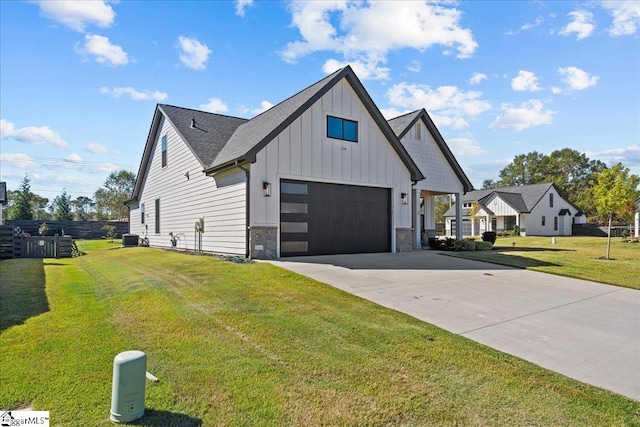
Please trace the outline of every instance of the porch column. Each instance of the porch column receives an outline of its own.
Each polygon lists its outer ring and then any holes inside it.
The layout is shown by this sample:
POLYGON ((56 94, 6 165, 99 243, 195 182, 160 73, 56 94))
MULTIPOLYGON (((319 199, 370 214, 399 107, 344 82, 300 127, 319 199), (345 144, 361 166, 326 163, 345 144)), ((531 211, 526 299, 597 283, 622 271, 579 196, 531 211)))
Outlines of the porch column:
POLYGON ((461 240, 463 236, 463 228, 462 205, 462 193, 456 193, 456 202, 455 206, 456 222, 456 239, 461 240))
POLYGON ((412 199, 413 213, 412 219, 414 243, 414 249, 421 249, 421 232, 420 209, 420 202, 421 190, 412 189, 412 199))
POLYGON ((635 214, 635 230, 634 234, 636 238, 639 237, 640 237, 640 211, 637 211, 635 214))

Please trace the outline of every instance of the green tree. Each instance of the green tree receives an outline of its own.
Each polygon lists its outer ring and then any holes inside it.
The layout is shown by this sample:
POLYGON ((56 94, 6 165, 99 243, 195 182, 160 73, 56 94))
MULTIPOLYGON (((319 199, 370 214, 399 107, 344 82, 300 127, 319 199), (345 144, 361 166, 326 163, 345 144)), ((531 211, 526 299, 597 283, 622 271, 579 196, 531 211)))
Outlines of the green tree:
POLYGON ((53 204, 54 209, 53 216, 54 220, 73 220, 73 215, 71 207, 71 201, 70 196, 66 193, 66 189, 63 189, 62 193, 54 199, 53 204))
POLYGON ((546 156, 535 151, 525 154, 516 155, 511 163, 501 170, 499 174, 500 178, 499 182, 501 187, 527 185, 540 183, 544 182, 546 169, 546 156))
POLYGON ((31 205, 32 204, 34 215, 33 219, 41 219, 45 220, 52 219, 52 214, 46 210, 49 206, 49 199, 45 197, 40 196, 34 193, 32 199, 31 205))
POLYGON ((26 173, 18 190, 11 193, 13 199, 8 214, 9 219, 31 220, 34 219, 34 213, 32 204, 33 194, 31 191, 30 182, 31 180, 26 173))
POLYGON ((91 210, 94 205, 93 201, 91 198, 84 196, 80 196, 75 199, 71 201, 74 213, 74 219, 80 221, 85 221, 90 219, 91 215, 91 210))
POLYGON ((434 197, 435 201, 435 222, 439 222, 441 223, 446 221, 444 215, 451 206, 451 195, 438 195, 434 197))
POLYGON ((94 197, 98 219, 114 219, 118 220, 128 218, 128 208, 123 203, 131 197, 135 183, 135 174, 125 170, 111 173, 106 180, 104 186, 95 192, 94 197))
POLYGON ((491 179, 485 179, 483 182, 482 189, 491 189, 498 188, 498 182, 495 181, 491 179))
POLYGON ((638 188, 640 184, 640 177, 630 173, 629 169, 625 168, 622 164, 618 163, 617 165, 611 168, 602 170, 597 176, 592 191, 595 207, 600 214, 608 218, 608 235, 606 255, 605 259, 610 259, 611 225, 614 215, 618 215, 623 218, 628 218, 633 213, 632 206, 637 198, 639 193, 638 188))

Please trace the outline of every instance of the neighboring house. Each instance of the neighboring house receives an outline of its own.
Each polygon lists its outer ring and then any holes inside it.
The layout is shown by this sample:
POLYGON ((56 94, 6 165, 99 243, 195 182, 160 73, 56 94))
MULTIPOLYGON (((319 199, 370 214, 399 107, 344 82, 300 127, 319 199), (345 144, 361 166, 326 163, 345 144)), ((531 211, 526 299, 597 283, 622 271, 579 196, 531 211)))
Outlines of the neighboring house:
POLYGON ((635 206, 636 208, 634 226, 635 226, 634 230, 635 230, 634 234, 636 238, 640 236, 640 198, 638 198, 635 202, 635 206))
MULTIPOLYGON (((130 232, 146 238, 151 246, 242 255, 249 257, 266 259, 297 255, 410 251, 419 244, 419 197, 431 198, 435 194, 455 192, 459 196, 472 187, 424 110, 387 122, 349 66, 337 71, 250 120, 159 104, 156 108, 131 199, 127 203, 130 210, 130 232), (409 153, 421 153, 426 158, 414 160, 409 153)), ((434 225, 432 208, 428 225, 434 225)))
MULTIPOLYGON (((474 236, 480 235, 486 231, 512 231, 517 225, 521 235, 572 235, 572 224, 581 224, 586 222, 586 218, 582 211, 561 195, 555 184, 550 183, 471 191, 462 196, 463 224, 463 235, 474 236), (476 215, 470 215, 474 210, 476 215)), ((445 213, 445 227, 448 235, 456 231, 455 206, 445 213)))

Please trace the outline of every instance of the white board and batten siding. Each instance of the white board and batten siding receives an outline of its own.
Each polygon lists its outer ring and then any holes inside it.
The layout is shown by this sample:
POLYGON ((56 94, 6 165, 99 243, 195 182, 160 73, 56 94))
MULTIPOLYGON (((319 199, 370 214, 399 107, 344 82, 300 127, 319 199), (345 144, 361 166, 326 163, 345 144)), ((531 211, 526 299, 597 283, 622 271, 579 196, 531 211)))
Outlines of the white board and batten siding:
POLYGON ((551 187, 542 197, 539 201, 526 216, 526 231, 527 235, 572 235, 572 225, 575 217, 575 223, 584 223, 585 219, 584 215, 580 217, 575 216, 579 211, 569 203, 551 187), (567 215, 559 216, 559 212, 564 209, 569 210, 571 214, 567 215), (550 194, 553 194, 553 206, 550 206, 550 194), (542 217, 545 216, 545 224, 542 226, 542 217), (557 220, 557 229, 554 225, 557 220))
POLYGON ((463 185, 432 136, 428 131, 424 124, 420 119, 405 135, 401 141, 408 152, 422 173, 426 178, 415 185, 417 190, 448 194, 463 193, 463 185), (420 130, 416 129, 420 126, 420 130))
POLYGON ((411 194, 411 178, 410 173, 347 81, 343 79, 332 88, 260 151, 251 167, 251 226, 279 226, 279 191, 277 187, 281 179, 289 179, 386 188, 391 188, 393 219, 393 228, 411 226, 410 205, 401 205, 401 193, 411 194), (358 143, 327 138, 327 115, 358 122, 358 143), (265 181, 272 184, 272 197, 263 197, 261 184, 265 181))
POLYGON ((200 217, 204 218, 204 232, 202 236, 202 251, 235 254, 245 254, 246 211, 245 210, 246 180, 244 172, 238 170, 213 178, 204 175, 203 167, 186 144, 168 121, 162 118, 154 141, 151 155, 137 206, 131 206, 130 217, 130 233, 148 237, 151 246, 164 247, 171 247, 170 231, 178 238, 177 248, 192 250, 197 249, 197 236, 195 223, 200 217), (162 167, 161 138, 167 135, 167 166, 162 167), (155 199, 159 199, 160 213, 160 233, 155 232, 155 199), (145 224, 141 224, 141 215, 140 208, 143 203, 145 207, 145 224), (189 177, 184 176, 188 172, 189 177))

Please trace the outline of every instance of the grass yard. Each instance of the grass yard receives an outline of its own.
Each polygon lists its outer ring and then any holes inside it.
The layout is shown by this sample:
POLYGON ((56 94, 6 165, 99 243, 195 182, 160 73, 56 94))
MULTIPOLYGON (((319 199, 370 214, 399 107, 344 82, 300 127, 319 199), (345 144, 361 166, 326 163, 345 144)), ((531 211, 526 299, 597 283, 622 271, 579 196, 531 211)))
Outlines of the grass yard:
POLYGON ((562 236, 556 237, 557 244, 552 244, 551 237, 530 236, 528 237, 499 237, 492 251, 460 252, 447 252, 448 255, 471 259, 565 276, 636 289, 640 289, 640 243, 629 243, 620 238, 611 238, 611 260, 600 259, 606 255, 607 238, 598 237, 576 236, 562 236))
POLYGON ((0 410, 31 406, 35 410, 49 410, 53 426, 109 426, 113 357, 121 351, 139 349, 148 355, 148 370, 161 379, 157 384, 147 382, 146 413, 136 426, 294 426, 329 425, 344 426, 487 425, 498 426, 640 426, 640 403, 562 376, 312 280, 264 263, 235 264, 204 256, 194 256, 148 248, 122 248, 105 242, 80 242, 87 255, 74 259, 16 260, 0 261, 0 410))

